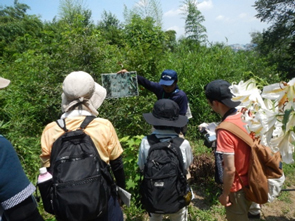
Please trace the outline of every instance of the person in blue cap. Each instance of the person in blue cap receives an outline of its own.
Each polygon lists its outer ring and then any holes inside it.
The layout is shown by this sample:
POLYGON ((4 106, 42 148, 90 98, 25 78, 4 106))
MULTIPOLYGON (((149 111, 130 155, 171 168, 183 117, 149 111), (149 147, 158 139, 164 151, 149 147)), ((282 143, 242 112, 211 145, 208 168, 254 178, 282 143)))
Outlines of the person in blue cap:
MULTIPOLYGON (((142 76, 138 75, 137 76, 138 84, 139 84, 148 90, 154 93, 156 96, 158 100, 163 99, 170 99, 174 101, 178 104, 180 109, 179 114, 185 116, 187 112, 188 108, 188 100, 187 96, 185 92, 179 89, 177 84, 178 80, 177 72, 175 70, 167 69, 162 72, 161 77, 159 82, 154 82, 147 79, 142 76)), ((124 73, 129 72, 125 69, 123 69, 116 73, 124 73)))
POLYGON ((180 109, 179 114, 185 116, 187 112, 188 106, 188 100, 187 96, 185 92, 179 89, 177 84, 178 80, 177 72, 174 70, 167 69, 162 72, 161 77, 159 82, 154 82, 150 81, 143 77, 138 75, 137 76, 138 83, 148 90, 152 92, 156 95, 158 100, 161 99, 170 99, 174 101, 178 104, 180 109))
MULTIPOLYGON (((157 100, 164 99, 170 99, 177 103, 179 107, 179 114, 188 117, 188 119, 191 118, 191 114, 188 105, 188 100, 187 96, 185 92, 179 89, 177 84, 178 80, 177 72, 175 70, 167 69, 162 72, 161 77, 159 82, 154 82, 147 79, 142 76, 138 75, 137 74, 137 79, 138 83, 148 90, 152 92, 156 95, 157 99, 157 100)), ((187 125, 186 125, 182 128, 181 128, 179 132, 181 132, 184 136, 187 130, 187 125)), ((123 69, 116 73, 124 73, 129 72, 125 69, 123 69)))

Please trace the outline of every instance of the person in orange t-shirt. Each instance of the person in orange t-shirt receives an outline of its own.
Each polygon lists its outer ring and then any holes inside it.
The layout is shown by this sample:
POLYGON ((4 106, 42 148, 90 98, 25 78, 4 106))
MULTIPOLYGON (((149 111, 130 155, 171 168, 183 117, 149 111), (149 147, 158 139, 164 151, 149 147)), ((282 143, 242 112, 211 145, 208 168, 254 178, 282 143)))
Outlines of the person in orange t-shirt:
MULTIPOLYGON (((244 185, 248 185, 248 171, 250 155, 250 149, 246 143, 228 131, 221 129, 217 131, 217 146, 216 153, 222 153, 223 157, 223 191, 219 198, 220 203, 225 206, 227 220, 232 221, 248 221, 248 212, 251 202, 246 200, 244 191, 242 189, 242 185, 238 176, 240 176, 244 185)), ((208 103, 215 112, 222 116, 222 121, 229 121, 237 125, 246 131, 244 127, 245 123, 241 120, 241 113, 238 112, 236 108, 241 102, 235 102, 231 100, 233 96, 229 89, 230 83, 224 80, 219 79, 211 82, 205 86, 205 93, 208 103)))

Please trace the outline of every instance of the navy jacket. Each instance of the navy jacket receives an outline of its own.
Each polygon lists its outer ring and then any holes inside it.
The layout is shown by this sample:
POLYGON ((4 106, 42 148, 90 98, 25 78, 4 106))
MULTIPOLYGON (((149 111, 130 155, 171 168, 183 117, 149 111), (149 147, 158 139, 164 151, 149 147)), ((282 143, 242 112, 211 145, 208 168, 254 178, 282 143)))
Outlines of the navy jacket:
POLYGON ((17 205, 27 198, 35 191, 35 187, 29 180, 24 172, 16 152, 11 144, 7 139, 0 135, 0 199, 1 207, 5 210, 9 209, 17 205))
POLYGON ((176 102, 179 106, 180 110, 179 114, 185 116, 187 111, 188 105, 188 99, 184 91, 180 90, 177 85, 175 91, 171 93, 165 93, 164 89, 163 88, 159 83, 150 81, 145 78, 141 76, 137 75, 137 77, 138 83, 148 90, 152 92, 156 95, 158 100, 163 98, 170 99, 176 102))

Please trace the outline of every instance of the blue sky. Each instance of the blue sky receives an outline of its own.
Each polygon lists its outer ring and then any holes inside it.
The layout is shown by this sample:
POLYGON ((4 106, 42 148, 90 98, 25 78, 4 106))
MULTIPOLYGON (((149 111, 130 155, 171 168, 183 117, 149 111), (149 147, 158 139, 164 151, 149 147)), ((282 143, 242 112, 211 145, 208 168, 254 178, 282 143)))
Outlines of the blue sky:
MULTIPOLYGON (((268 27, 268 23, 261 23, 255 16, 257 13, 254 7, 253 7, 255 0, 205 0, 199 1, 198 8, 205 18, 205 22, 201 23, 206 27, 208 39, 210 43, 222 42, 228 44, 243 44, 250 43, 251 40, 250 33, 258 31, 261 32, 268 27)), ((92 11, 92 18, 95 23, 101 19, 101 15, 104 10, 116 15, 119 20, 123 22, 124 20, 123 15, 124 5, 126 5, 128 9, 132 9, 141 0, 83 0, 83 6, 92 11)), ((184 35, 184 27, 185 21, 181 12, 181 0, 162 0, 160 1, 163 14, 163 30, 175 30, 177 33, 177 37, 184 35)), ((60 0, 19 0, 20 3, 25 3, 32 9, 28 11, 28 14, 35 14, 40 16, 42 20, 51 21, 56 15, 58 18, 59 4, 60 0)), ((4 6, 13 5, 14 0, 1 0, 0 5, 4 6)))

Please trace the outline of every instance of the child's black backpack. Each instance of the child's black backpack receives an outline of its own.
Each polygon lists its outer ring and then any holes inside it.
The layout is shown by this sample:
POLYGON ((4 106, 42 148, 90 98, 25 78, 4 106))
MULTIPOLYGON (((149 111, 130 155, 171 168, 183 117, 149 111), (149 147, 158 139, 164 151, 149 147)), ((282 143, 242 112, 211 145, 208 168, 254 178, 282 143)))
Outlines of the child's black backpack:
POLYGON ((153 134, 148 136, 147 136, 150 147, 146 163, 144 167, 143 178, 140 189, 142 205, 149 213, 167 214, 165 213, 175 213, 188 204, 185 199, 185 196, 189 188, 186 179, 186 171, 184 167, 182 154, 180 148, 179 148, 183 141, 183 139, 179 137, 174 138, 167 142, 162 142, 153 134))
POLYGON ((114 182, 110 173, 109 165, 102 161, 92 140, 84 131, 87 126, 95 117, 87 116, 78 130, 72 131, 67 131, 64 119, 56 121, 59 126, 66 132, 56 140, 53 145, 51 154, 49 171, 53 176, 52 183, 47 189, 42 191, 42 183, 38 184, 41 194, 45 210, 55 215, 57 220, 70 221, 82 221, 92 220, 103 214, 107 209, 109 199, 114 189, 114 182))

